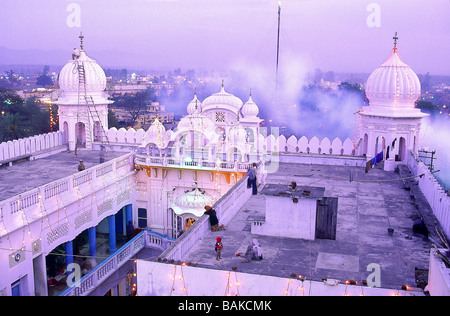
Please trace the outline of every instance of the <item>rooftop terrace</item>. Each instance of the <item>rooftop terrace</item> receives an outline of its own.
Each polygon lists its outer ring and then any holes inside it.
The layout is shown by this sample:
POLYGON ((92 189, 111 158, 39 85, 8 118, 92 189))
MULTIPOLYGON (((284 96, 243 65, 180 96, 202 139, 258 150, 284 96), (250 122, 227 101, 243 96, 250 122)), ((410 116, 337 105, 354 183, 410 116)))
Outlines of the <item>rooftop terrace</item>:
MULTIPOLYGON (((74 152, 65 151, 60 153, 53 154, 46 157, 30 161, 22 161, 14 163, 12 166, 2 166, 0 169, 0 201, 4 200, 32 189, 71 175, 78 172, 77 167, 81 158, 84 162, 86 169, 100 164, 100 151, 88 150, 79 150, 76 157, 74 152)), ((105 161, 119 157, 127 153, 108 151, 105 155, 105 161)))
POLYGON ((404 285, 416 287, 416 269, 428 269, 431 243, 418 234, 413 233, 412 227, 415 219, 419 218, 420 214, 409 191, 404 189, 398 173, 386 172, 377 168, 372 169, 366 174, 363 167, 293 164, 281 163, 277 173, 267 174, 267 183, 288 185, 295 180, 299 186, 325 187, 325 197, 338 197, 337 231, 335 240, 317 239, 307 240, 279 237, 252 235, 250 230, 252 218, 265 216, 265 195, 251 196, 227 226, 227 231, 209 232, 201 240, 182 260, 196 262, 199 267, 228 270, 235 266, 240 272, 283 277, 288 277, 293 273, 320 281, 324 278, 332 279, 361 281, 367 279, 372 270, 367 271, 367 266, 373 262, 381 266, 381 288, 398 288, 404 285), (254 238, 258 239, 264 253, 264 260, 242 263, 243 259, 236 253, 245 253, 247 247, 254 238), (216 236, 221 236, 224 245, 221 261, 216 260, 214 249, 216 236), (393 235, 389 236, 387 230, 390 226, 395 229, 393 235), (353 182, 349 181, 350 172, 353 172, 353 182))

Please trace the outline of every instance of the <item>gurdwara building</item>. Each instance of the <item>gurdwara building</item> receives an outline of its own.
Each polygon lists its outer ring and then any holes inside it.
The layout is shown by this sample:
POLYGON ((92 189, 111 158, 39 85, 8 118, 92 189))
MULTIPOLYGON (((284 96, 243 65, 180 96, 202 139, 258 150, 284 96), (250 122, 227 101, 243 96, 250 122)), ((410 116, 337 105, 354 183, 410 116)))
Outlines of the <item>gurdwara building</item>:
POLYGON ((286 137, 267 133, 260 125, 259 108, 250 95, 246 102, 226 91, 223 81, 219 91, 201 101, 195 94, 187 106, 187 113, 174 130, 168 130, 157 120, 146 130, 107 128, 108 103, 105 72, 82 46, 61 70, 53 103, 58 106, 59 131, 0 144, 1 182, 0 215, 0 296, 171 295, 445 295, 450 294, 450 282, 446 238, 450 233, 449 198, 418 156, 420 128, 424 114, 413 106, 420 94, 420 83, 415 72, 400 58, 396 44, 388 57, 368 78, 366 89, 370 104, 358 111, 358 139, 286 137), (257 239, 264 259, 244 262, 245 250, 257 239), (211 231, 209 216, 204 214, 207 205, 215 209, 220 223, 227 230, 211 231), (256 196, 248 185, 248 170, 254 168, 258 188, 256 196), (224 245, 220 261, 216 258, 214 247, 217 237, 221 237, 224 245))

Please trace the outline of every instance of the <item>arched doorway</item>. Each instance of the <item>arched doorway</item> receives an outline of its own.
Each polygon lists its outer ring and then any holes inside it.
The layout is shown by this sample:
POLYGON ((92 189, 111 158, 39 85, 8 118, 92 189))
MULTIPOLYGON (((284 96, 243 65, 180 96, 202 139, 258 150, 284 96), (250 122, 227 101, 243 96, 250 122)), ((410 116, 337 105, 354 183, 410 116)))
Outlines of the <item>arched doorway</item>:
POLYGON ((95 123, 94 121, 94 130, 93 128, 94 141, 101 141, 101 129, 100 122, 96 121, 95 123))
POLYGON ((385 148, 385 138, 382 136, 378 136, 376 139, 375 150, 375 154, 377 154, 384 150, 385 148))
POLYGON ((67 144, 69 140, 69 130, 67 121, 66 120, 63 124, 64 138, 64 143, 67 144))
POLYGON ((404 161, 406 157, 406 141, 404 137, 400 137, 399 142, 398 160, 400 161, 404 161))
POLYGON ((226 160, 234 162, 236 162, 234 161, 241 162, 243 161, 243 157, 241 151, 236 147, 234 147, 230 149, 228 153, 228 159, 226 160))
POLYGON ((368 145, 368 134, 366 134, 368 133, 364 134, 363 143, 363 150, 362 154, 365 155, 367 155, 368 145))
POLYGON ((75 126, 75 130, 76 142, 78 147, 85 147, 86 145, 86 131, 85 124, 82 122, 78 122, 75 126))

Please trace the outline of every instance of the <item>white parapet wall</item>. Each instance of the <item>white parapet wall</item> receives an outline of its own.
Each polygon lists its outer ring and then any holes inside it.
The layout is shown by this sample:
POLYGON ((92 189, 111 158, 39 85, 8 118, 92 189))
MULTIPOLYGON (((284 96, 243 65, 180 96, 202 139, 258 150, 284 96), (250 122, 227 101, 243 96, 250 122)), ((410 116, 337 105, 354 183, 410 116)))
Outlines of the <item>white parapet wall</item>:
POLYGON ((438 253, 439 252, 444 255, 448 249, 432 249, 430 252, 429 275, 428 284, 428 290, 431 296, 450 296, 450 267, 446 266, 442 258, 438 253))
POLYGON ((137 260, 137 290, 139 296, 256 296, 362 296, 423 296, 423 291, 412 290, 379 288, 341 283, 339 280, 329 279, 321 281, 310 281, 296 276, 285 278, 266 275, 244 273, 232 270, 228 271, 192 266, 192 263, 186 263, 175 261, 171 263, 166 263, 137 260))
POLYGON ((408 156, 407 164, 412 174, 416 176, 424 174, 423 176, 416 178, 420 189, 430 206, 448 238, 450 237, 450 198, 442 186, 424 163, 419 158, 412 150, 408 156))
POLYGON ((63 147, 63 150, 68 149, 63 146, 67 144, 64 132, 59 131, 50 133, 37 135, 31 137, 0 143, 0 161, 10 161, 18 158, 27 156, 27 157, 43 155, 46 152, 53 152, 51 151, 63 147))

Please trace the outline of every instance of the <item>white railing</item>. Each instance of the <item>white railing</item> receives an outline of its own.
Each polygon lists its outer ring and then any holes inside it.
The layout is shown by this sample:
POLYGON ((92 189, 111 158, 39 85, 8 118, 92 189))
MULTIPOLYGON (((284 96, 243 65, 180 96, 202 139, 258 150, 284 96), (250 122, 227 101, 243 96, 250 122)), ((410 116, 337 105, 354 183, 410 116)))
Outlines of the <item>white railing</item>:
POLYGON ((148 155, 142 154, 136 154, 135 159, 135 163, 140 165, 151 166, 175 167, 188 168, 207 170, 220 170, 225 171, 246 172, 251 166, 253 162, 213 162, 208 160, 196 159, 190 161, 186 161, 182 159, 171 157, 153 157, 148 155))
POLYGON ((412 150, 408 159, 408 166, 414 176, 424 174, 424 176, 417 179, 419 187, 426 199, 447 236, 450 236, 450 198, 438 181, 426 166, 412 150))
MULTIPOLYGON (((133 156, 131 153, 77 173, 12 197, 0 202, 0 222, 2 227, 8 227, 9 232, 29 224, 32 220, 37 220, 43 216, 43 208, 47 216, 61 208, 68 205, 81 198, 82 192, 88 192, 92 190, 84 190, 85 185, 86 187, 99 189, 115 183, 133 170, 133 156), (64 201, 64 205, 60 204, 64 201)), ((0 230, 0 236, 5 232, 0 230)))
POLYGON ((96 288, 129 260, 132 260, 135 255, 145 247, 154 248, 158 249, 162 251, 175 241, 172 239, 152 231, 146 230, 140 233, 105 260, 83 277, 73 286, 66 289, 60 296, 86 296, 96 288))

